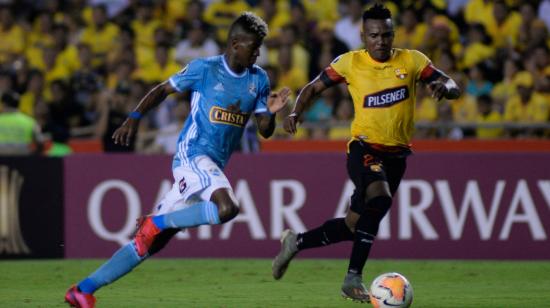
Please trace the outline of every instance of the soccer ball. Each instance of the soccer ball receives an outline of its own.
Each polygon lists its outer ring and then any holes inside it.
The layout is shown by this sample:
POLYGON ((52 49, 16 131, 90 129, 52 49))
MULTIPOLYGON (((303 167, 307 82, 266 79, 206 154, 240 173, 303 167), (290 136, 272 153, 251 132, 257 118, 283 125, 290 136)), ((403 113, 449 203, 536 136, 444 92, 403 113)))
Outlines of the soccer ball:
POLYGON ((384 308, 388 307, 397 308, 406 308, 411 305, 413 298, 413 291, 412 287, 406 278, 402 275, 398 273, 393 272, 391 273, 385 273, 375 278, 370 287, 370 297, 372 305, 376 308, 384 308))

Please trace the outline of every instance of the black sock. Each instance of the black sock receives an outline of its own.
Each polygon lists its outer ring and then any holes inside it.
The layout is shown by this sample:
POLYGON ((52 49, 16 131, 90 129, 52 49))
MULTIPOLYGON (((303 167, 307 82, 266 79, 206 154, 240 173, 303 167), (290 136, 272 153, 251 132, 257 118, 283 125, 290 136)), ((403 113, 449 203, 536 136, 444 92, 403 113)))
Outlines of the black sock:
POLYGON ((353 246, 348 269, 348 273, 357 274, 361 275, 372 245, 378 232, 380 222, 390 207, 392 201, 391 197, 383 196, 373 198, 369 201, 364 212, 361 215, 356 225, 355 238, 353 246))
POLYGON ((313 248, 332 244, 347 240, 349 241, 353 240, 354 236, 345 223, 344 218, 335 218, 327 221, 319 227, 298 235, 297 242, 298 250, 313 248))

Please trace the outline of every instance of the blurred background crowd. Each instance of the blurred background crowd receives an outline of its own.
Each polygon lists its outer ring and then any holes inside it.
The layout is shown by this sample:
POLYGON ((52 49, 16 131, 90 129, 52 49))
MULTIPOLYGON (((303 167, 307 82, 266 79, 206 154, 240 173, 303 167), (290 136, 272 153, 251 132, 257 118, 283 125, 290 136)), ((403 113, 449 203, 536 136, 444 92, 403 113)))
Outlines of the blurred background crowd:
MULTIPOLYGON (((152 86, 167 79, 194 58, 216 55, 223 52, 228 26, 242 11, 253 11, 267 22, 270 30, 257 63, 268 72, 273 90, 288 86, 295 94, 337 56, 347 51, 362 48, 360 36, 362 10, 373 1, 354 0, 84 0, 0 0, 0 92, 2 99, 0 118, 0 145, 17 143, 9 138, 30 139, 13 133, 14 124, 24 126, 40 144, 47 139, 49 155, 64 155, 72 152, 67 141, 78 139, 102 140, 104 151, 138 151, 144 153, 174 153, 180 128, 189 111, 189 92, 171 96, 142 121, 138 138, 132 147, 122 148, 110 143, 110 136, 152 86)), ((392 12, 396 29, 394 47, 418 49, 426 54, 435 64, 458 82, 465 94, 458 100, 435 102, 424 87, 418 89, 416 138, 548 138, 550 129, 550 1, 488 0, 405 0, 401 1, 382 1, 392 12)), ((275 138, 294 139, 349 139, 349 122, 353 117, 353 105, 344 85, 326 90, 305 114, 306 122, 296 136, 290 137, 278 127, 275 138)), ((255 151, 258 147, 254 125, 250 123, 244 136, 243 151, 255 151)), ((2 151, 19 151, 13 147, 2 151)))

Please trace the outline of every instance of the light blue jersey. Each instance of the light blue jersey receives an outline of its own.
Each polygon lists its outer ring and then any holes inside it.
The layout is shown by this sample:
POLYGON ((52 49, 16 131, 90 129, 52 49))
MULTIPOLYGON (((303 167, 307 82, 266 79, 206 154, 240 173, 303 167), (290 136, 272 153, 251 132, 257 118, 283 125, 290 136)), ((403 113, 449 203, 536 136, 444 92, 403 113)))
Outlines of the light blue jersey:
POLYGON ((245 126, 252 113, 268 113, 267 101, 270 91, 269 81, 266 72, 258 66, 255 65, 239 75, 231 71, 225 60, 223 55, 213 57, 193 60, 180 72, 170 77, 169 82, 179 92, 187 90, 192 90, 191 110, 178 139, 177 150, 173 162, 173 169, 183 164, 187 164, 189 159, 199 155, 207 155, 221 168, 223 169, 232 153, 239 143, 245 126))

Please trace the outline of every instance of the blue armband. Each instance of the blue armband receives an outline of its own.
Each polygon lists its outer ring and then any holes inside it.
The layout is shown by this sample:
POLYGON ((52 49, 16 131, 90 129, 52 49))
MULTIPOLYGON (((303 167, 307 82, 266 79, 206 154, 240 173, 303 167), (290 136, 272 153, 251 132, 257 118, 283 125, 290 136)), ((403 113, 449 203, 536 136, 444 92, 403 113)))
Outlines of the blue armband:
POLYGON ((138 120, 142 118, 142 114, 140 112, 136 111, 131 111, 133 112, 130 112, 128 116, 130 119, 134 119, 138 120))

